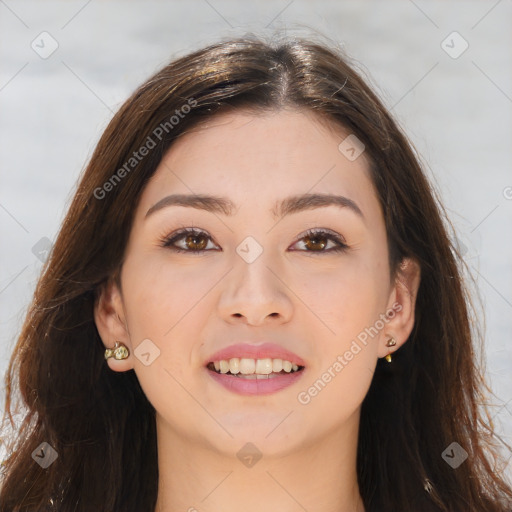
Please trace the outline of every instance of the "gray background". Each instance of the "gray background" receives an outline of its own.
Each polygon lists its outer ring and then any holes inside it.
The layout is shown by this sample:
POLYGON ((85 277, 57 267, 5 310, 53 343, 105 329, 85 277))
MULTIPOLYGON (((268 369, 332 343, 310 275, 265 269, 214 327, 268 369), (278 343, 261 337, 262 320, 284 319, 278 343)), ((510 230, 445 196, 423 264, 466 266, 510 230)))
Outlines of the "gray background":
MULTIPOLYGON (((41 267, 41 250, 54 239, 73 192, 77 178, 111 116, 138 84, 171 59, 223 37, 251 32, 264 35, 278 31, 305 36, 320 33, 343 45, 346 52, 360 63, 359 67, 406 131, 417 148, 456 228, 456 238, 477 283, 486 323, 487 378, 495 394, 488 398, 503 452, 510 461, 512 453, 512 229, 512 36, 512 0, 463 2, 427 1, 262 1, 250 3, 220 0, 170 1, 30 1, 0 0, 0 225, 2 240, 0 255, 0 371, 3 376, 41 267), (47 57, 51 44, 59 45, 55 52, 47 57), (467 41, 468 49, 456 56, 467 41)), ((4 399, 3 381, 0 399, 4 399)))

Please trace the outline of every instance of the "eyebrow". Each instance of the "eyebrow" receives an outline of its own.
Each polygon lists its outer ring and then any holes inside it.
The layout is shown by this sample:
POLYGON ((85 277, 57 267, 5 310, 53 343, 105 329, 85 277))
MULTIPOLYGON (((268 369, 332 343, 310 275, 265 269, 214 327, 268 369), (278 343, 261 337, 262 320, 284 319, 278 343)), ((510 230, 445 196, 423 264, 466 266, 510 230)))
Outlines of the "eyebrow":
MULTIPOLYGON (((277 202, 270 212, 275 219, 284 217, 286 215, 302 211, 307 210, 330 206, 337 206, 343 208, 347 208, 363 219, 365 218, 359 206, 352 200, 344 196, 329 194, 302 194, 288 197, 277 202)), ((199 194, 174 194, 165 197, 152 206, 146 213, 145 218, 146 218, 157 211, 170 206, 178 206, 189 207, 214 213, 218 213, 230 216, 239 208, 228 198, 216 196, 199 194)))

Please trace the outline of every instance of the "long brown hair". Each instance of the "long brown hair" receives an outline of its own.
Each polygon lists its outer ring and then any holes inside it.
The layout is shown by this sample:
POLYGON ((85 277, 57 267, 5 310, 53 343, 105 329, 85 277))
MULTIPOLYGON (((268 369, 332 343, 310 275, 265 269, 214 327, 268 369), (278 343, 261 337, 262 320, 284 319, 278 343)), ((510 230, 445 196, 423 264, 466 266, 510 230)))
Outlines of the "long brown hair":
POLYGON ((463 276, 463 263, 449 237, 444 212, 410 144, 389 113, 344 56, 327 45, 295 38, 271 43, 252 36, 220 42, 173 61, 139 87, 114 116, 100 140, 83 175, 41 277, 6 374, 5 416, 14 426, 10 403, 18 387, 23 403, 23 422, 15 434, 3 466, 0 512, 56 510, 60 511, 153 512, 157 496, 158 469, 155 411, 144 394, 133 370, 121 373, 110 371, 103 357, 104 348, 94 323, 93 308, 102 285, 119 275, 135 209, 143 189, 174 140, 205 119, 229 109, 248 109, 255 112, 274 111, 286 106, 309 111, 350 131, 363 141, 371 161, 371 174, 384 214, 389 242, 391 271, 395 275, 404 256, 419 261, 422 277, 416 303, 414 328, 406 344, 394 354, 391 366, 379 359, 369 392, 362 403, 357 463, 360 491, 367 512, 427 511, 464 512, 503 512, 511 509, 512 490, 505 478, 494 472, 497 460, 492 423, 484 408, 486 386, 479 363, 479 331, 472 328, 472 310, 463 276), (455 470, 441 457, 444 450, 454 441, 464 448, 469 457, 455 470), (58 453, 58 459, 44 470, 31 455, 45 441, 58 453), (137 163, 129 160, 144 145, 153 146, 137 163))

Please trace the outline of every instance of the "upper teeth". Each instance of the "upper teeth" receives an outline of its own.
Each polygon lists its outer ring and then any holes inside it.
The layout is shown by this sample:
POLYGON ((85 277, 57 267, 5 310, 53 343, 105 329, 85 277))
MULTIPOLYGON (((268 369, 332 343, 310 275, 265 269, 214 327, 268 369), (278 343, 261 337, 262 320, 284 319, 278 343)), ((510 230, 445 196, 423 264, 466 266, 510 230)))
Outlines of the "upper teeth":
POLYGON ((288 373, 292 371, 297 371, 299 366, 287 360, 266 358, 266 359, 232 358, 229 360, 214 361, 215 370, 224 373, 230 372, 235 375, 239 373, 247 375, 256 373, 267 375, 273 372, 277 373, 283 370, 288 373))

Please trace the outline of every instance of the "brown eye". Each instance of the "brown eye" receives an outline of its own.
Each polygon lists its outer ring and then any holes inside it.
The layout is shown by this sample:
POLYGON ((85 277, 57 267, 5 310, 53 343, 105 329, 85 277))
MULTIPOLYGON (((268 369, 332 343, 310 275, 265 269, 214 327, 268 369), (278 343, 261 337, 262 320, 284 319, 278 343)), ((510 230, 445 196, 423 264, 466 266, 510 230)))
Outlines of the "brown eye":
POLYGON ((170 249, 176 252, 191 253, 197 253, 206 252, 213 249, 208 247, 208 243, 211 241, 211 237, 206 233, 197 229, 187 228, 171 235, 162 241, 162 246, 170 249))
POLYGON ((204 235, 200 234, 196 235, 192 234, 186 236, 185 241, 186 247, 190 249, 191 250, 202 250, 206 247, 207 243, 206 237, 204 235))
POLYGON ((301 252, 315 252, 320 254, 344 251, 348 249, 348 245, 346 245, 340 235, 324 229, 319 229, 315 230, 310 230, 303 235, 296 243, 301 244, 306 248, 301 252))
POLYGON ((326 237, 321 235, 315 235, 313 236, 308 236, 303 238, 304 241, 305 239, 305 246, 309 249, 314 251, 318 250, 322 250, 326 247, 327 243, 326 241, 326 237))

